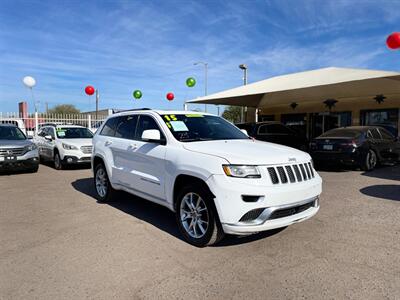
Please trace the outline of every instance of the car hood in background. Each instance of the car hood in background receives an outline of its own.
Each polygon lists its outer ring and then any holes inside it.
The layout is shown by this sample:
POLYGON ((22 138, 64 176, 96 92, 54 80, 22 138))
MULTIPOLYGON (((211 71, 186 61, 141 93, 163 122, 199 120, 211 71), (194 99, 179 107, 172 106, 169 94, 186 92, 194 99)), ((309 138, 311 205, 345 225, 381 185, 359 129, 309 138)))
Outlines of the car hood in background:
POLYGON ((184 148, 188 150, 220 157, 225 159, 231 164, 265 165, 294 163, 308 161, 312 158, 306 153, 296 149, 280 145, 267 142, 256 141, 250 140, 220 140, 212 141, 190 142, 184 143, 184 148))
POLYGON ((80 138, 75 138, 73 139, 58 139, 58 142, 63 143, 70 145, 72 145, 78 147, 78 148, 82 146, 91 146, 92 144, 92 138, 84 138, 78 139, 80 138))
POLYGON ((30 140, 0 140, 0 148, 15 148, 24 147, 32 144, 32 141, 30 140))

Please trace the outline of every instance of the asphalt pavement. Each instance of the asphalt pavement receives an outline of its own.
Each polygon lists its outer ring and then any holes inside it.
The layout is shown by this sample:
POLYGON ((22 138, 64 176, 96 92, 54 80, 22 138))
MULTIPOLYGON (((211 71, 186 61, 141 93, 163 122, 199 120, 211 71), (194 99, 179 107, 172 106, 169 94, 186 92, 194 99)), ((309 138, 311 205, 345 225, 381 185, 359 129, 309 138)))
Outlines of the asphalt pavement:
POLYGON ((217 246, 199 249, 187 244, 178 233, 173 214, 167 209, 123 193, 111 204, 99 204, 94 198, 91 170, 87 169, 57 171, 42 164, 37 174, 0 175, 0 299, 198 299, 326 299, 400 299, 400 166, 385 167, 369 173, 357 171, 320 171, 324 181, 320 212, 310 220, 282 229, 245 237, 229 237, 217 246))

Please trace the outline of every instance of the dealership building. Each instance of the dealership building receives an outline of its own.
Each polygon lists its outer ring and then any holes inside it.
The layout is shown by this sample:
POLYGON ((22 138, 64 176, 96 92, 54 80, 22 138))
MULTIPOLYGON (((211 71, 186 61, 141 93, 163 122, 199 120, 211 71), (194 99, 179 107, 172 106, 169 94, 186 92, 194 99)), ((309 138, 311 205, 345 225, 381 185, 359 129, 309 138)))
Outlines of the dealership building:
POLYGON ((246 108, 245 118, 247 122, 262 121, 279 121, 300 131, 310 137, 315 137, 328 130, 339 127, 355 125, 381 125, 396 135, 400 135, 400 73, 394 72, 372 70, 328 67, 320 69, 274 77, 192 100, 187 103, 241 106, 246 108))

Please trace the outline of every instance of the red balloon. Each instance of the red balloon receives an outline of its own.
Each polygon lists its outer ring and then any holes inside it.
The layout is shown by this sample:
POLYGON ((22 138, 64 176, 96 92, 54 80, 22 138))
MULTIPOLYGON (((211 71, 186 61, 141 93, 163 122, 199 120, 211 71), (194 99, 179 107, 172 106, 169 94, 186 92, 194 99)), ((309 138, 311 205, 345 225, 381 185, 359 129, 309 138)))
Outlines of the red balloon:
POLYGON ((94 87, 89 85, 89 87, 88 85, 85 89, 85 93, 88 95, 92 95, 96 92, 95 91, 94 87))
POLYGON ((170 93, 167 93, 166 97, 168 101, 172 101, 174 98, 174 94, 172 92, 168 92, 170 93))
POLYGON ((390 34, 387 39, 386 41, 387 45, 390 49, 396 49, 400 48, 400 32, 395 32, 391 34, 390 34))

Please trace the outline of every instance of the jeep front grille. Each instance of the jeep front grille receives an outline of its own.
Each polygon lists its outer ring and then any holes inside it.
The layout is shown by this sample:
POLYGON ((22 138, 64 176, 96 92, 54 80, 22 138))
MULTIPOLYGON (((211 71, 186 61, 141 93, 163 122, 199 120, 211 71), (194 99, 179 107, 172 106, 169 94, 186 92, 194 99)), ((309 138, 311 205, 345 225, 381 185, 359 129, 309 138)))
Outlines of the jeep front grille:
POLYGON ((300 182, 309 180, 315 177, 315 175, 311 163, 305 163, 299 164, 289 165, 273 167, 269 167, 267 168, 272 184, 283 184, 300 182))

